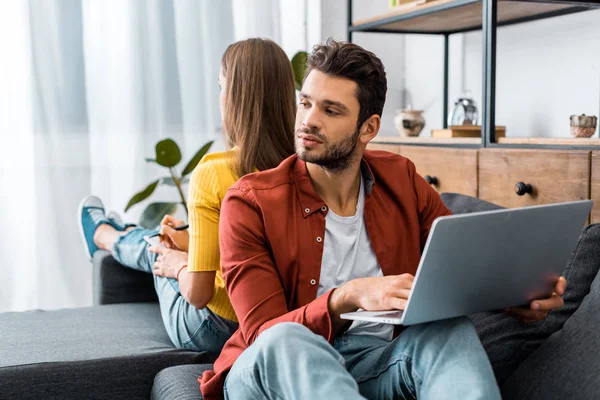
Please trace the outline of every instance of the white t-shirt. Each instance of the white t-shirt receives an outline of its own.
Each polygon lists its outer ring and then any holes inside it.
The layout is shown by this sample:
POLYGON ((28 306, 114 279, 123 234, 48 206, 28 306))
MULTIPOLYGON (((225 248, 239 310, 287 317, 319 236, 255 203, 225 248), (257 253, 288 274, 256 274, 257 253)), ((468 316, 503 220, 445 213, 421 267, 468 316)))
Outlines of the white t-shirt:
MULTIPOLYGON (((318 292, 318 297, 333 288, 339 287, 346 282, 358 278, 384 276, 372 248, 364 222, 364 211, 365 191, 363 182, 361 178, 356 214, 349 217, 343 217, 335 214, 330 208, 326 216, 326 220, 324 246, 318 292)), ((393 332, 393 325, 361 321, 354 321, 347 332, 349 334, 376 336, 388 341, 392 340, 393 332)))

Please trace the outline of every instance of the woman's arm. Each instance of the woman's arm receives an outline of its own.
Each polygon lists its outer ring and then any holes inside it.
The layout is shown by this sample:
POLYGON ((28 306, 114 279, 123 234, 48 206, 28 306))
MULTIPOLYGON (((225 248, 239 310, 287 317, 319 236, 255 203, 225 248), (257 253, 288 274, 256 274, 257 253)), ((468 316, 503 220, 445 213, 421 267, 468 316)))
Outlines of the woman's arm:
POLYGON ((199 309, 204 308, 212 298, 214 290, 214 284, 216 271, 190 272, 184 267, 179 273, 178 280, 181 294, 186 300, 190 304, 199 309))
POLYGON ((157 258, 153 267, 153 273, 158 276, 162 276, 178 280, 180 292, 187 302, 199 309, 204 308, 212 298, 214 289, 215 271, 195 272, 188 272, 188 254, 182 251, 160 247, 149 247, 149 251, 157 254, 157 258))

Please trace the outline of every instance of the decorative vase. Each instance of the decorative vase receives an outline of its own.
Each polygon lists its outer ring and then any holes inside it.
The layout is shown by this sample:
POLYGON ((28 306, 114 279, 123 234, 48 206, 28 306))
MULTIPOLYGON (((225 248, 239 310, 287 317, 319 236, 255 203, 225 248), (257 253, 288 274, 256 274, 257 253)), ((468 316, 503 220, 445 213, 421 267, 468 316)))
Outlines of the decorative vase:
POLYGON ((425 125, 425 120, 422 114, 424 110, 415 110, 410 108, 406 108, 408 109, 397 110, 397 114, 394 120, 395 126, 401 136, 418 136, 422 130, 425 125))
POLYGON ((570 118, 570 132, 573 137, 584 138, 588 138, 594 135, 596 130, 597 122, 597 116, 587 116, 583 114, 579 116, 573 114, 570 118))

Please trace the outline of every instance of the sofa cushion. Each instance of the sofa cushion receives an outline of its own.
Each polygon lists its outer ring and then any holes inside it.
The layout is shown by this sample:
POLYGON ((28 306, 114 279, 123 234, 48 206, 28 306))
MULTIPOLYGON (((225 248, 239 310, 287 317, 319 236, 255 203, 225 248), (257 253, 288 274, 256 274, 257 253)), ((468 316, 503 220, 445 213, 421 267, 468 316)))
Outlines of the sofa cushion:
POLYGON ((154 286, 153 275, 148 273, 124 267, 113 258, 110 252, 104 250, 100 250, 95 252, 93 259, 93 265, 94 305, 123 303, 144 302, 156 301, 158 300, 154 286))
POLYGON ((505 398, 516 399, 562 399, 566 398, 589 399, 600 399, 600 275, 596 273, 600 267, 600 223, 586 227, 577 248, 567 268, 570 272, 569 289, 565 295, 566 306, 561 310, 552 313, 548 318, 554 327, 571 312, 576 311, 564 324, 562 328, 551 335, 534 353, 529 356, 507 380, 502 389, 505 398), (575 291, 580 295, 587 294, 577 309, 575 291), (593 280, 591 287, 585 284, 586 279, 593 280))
POLYGON ((154 377, 160 370, 174 365, 215 361, 214 355, 177 349, 173 347, 162 324, 158 303, 135 303, 51 311, 36 311, 0 314, 0 398, 37 399, 79 399, 84 398, 147 399, 150 395, 154 377))
POLYGON ((198 379, 204 371, 214 368, 212 364, 200 364, 198 365, 182 365, 167 368, 158 373, 154 380, 151 397, 152 400, 169 400, 173 399, 184 400, 197 400, 202 399, 198 379))
MULTIPOLYGON (((490 312, 478 313, 470 316, 477 330, 483 345, 489 357, 497 379, 501 385, 529 355, 534 351, 551 335, 560 330, 567 320, 575 312, 590 289, 591 283, 598 272, 600 265, 600 254, 599 225, 592 225, 584 228, 575 248, 562 274, 567 280, 567 289, 563 297, 566 305, 558 310, 551 312, 545 320, 532 323, 524 323, 517 319, 502 312, 490 312)), ((479 211, 487 211, 502 208, 494 204, 465 195, 446 193, 440 195, 445 204, 456 214, 479 211)))

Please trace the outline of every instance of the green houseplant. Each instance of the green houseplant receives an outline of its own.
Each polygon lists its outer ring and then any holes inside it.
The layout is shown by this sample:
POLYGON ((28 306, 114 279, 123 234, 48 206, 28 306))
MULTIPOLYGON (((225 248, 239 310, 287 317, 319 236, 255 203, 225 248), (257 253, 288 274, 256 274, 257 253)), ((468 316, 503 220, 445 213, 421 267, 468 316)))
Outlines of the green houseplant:
POLYGON ((295 82, 296 90, 301 90, 302 84, 306 69, 306 63, 308 56, 307 51, 298 51, 293 57, 291 61, 294 77, 295 82))
POLYGON ((125 208, 125 213, 133 206, 145 200, 150 197, 159 185, 168 185, 176 188, 181 200, 180 202, 158 202, 149 204, 143 212, 140 218, 139 225, 147 229, 154 229, 158 227, 162 219, 165 215, 172 214, 177 210, 179 203, 183 206, 187 217, 188 213, 186 199, 182 187, 183 184, 189 182, 189 176, 205 154, 209 151, 214 141, 207 142, 188 162, 179 174, 176 168, 181 161, 182 157, 180 149, 176 142, 171 139, 165 139, 158 142, 155 147, 155 158, 146 158, 146 162, 152 162, 168 169, 170 176, 161 177, 148 185, 142 190, 134 194, 125 208))

